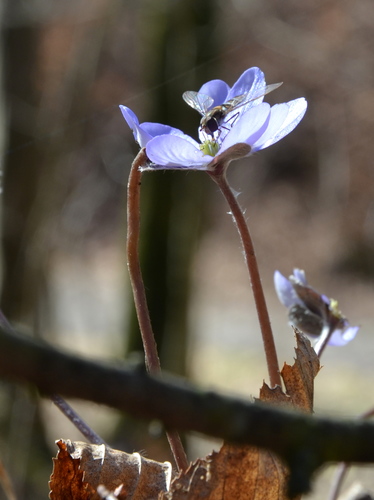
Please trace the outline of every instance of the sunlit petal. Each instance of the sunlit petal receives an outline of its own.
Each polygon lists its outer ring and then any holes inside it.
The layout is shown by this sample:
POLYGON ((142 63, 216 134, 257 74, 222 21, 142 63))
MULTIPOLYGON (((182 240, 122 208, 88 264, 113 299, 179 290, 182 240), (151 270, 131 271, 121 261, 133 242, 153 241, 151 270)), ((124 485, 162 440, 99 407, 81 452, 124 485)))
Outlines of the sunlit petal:
POLYGON ((255 152, 266 148, 274 144, 287 135, 296 127, 303 117, 307 108, 307 103, 304 98, 300 98, 286 103, 278 104, 272 107, 271 116, 269 124, 269 127, 264 134, 253 147, 253 152, 255 152))
POLYGON ((240 143, 246 143, 251 146, 264 132, 267 126, 267 122, 270 111, 270 105, 267 103, 263 103, 250 109, 238 119, 224 139, 221 146, 221 152, 235 144, 240 143))
POLYGON ((206 165, 211 162, 212 157, 207 155, 203 155, 199 147, 199 143, 190 139, 190 140, 174 135, 165 135, 161 136, 157 136, 148 143, 146 150, 148 158, 155 164, 155 168, 178 169, 202 169, 203 171, 206 165))

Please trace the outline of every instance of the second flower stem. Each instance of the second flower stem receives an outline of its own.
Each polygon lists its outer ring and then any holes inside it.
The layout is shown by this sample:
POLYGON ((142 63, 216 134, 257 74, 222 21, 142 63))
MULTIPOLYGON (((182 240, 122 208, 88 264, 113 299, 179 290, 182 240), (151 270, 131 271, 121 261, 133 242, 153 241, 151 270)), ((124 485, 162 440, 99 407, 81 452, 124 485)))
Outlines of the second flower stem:
MULTIPOLYGON (((127 253, 128 267, 138 321, 145 353, 145 358, 147 369, 150 374, 156 375, 161 372, 161 368, 147 304, 145 289, 142 276, 139 259, 140 210, 140 197, 141 173, 140 168, 146 164, 147 158, 144 150, 141 150, 133 162, 130 173, 128 185, 127 212, 127 253)), ((168 430, 166 433, 175 461, 179 470, 186 470, 188 466, 188 460, 182 442, 178 433, 173 430, 168 430)))
POLYGON ((331 325, 326 325, 323 329, 321 334, 318 340, 314 346, 314 349, 319 359, 321 356, 328 343, 329 340, 334 331, 335 327, 335 325, 329 326, 331 325))
POLYGON ((277 354, 269 316, 262 285, 256 256, 251 236, 242 210, 235 195, 232 190, 227 181, 225 173, 225 169, 217 169, 213 171, 208 171, 208 174, 212 177, 219 187, 229 206, 243 245, 245 259, 249 273, 258 317, 260 325, 271 387, 281 386, 281 380, 277 354))

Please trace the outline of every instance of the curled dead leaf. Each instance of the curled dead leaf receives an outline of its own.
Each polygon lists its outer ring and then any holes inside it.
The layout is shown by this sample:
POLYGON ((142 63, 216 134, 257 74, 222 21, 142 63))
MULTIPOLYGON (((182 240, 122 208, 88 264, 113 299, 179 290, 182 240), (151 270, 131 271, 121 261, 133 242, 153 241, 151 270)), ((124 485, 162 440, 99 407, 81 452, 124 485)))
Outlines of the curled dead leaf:
POLYGON ((49 484, 50 488, 50 495, 51 500, 59 500, 64 498, 68 500, 72 499, 77 500, 85 500, 90 498, 95 494, 95 490, 83 479, 84 475, 84 471, 80 467, 80 459, 72 457, 69 452, 67 443, 61 440, 57 442, 59 449, 57 457, 53 459, 54 466, 53 469, 49 484))
POLYGON ((168 490, 170 484, 172 472, 171 464, 168 462, 160 463, 152 460, 146 459, 137 453, 131 454, 112 449, 104 445, 95 445, 67 440, 60 440, 56 442, 59 449, 57 456, 54 460, 54 466, 50 482, 50 500, 98 500, 102 498, 97 492, 98 485, 103 485, 110 492, 116 491, 116 495, 118 499, 134 500, 138 498, 142 498, 150 500, 158 498, 159 492, 168 490))

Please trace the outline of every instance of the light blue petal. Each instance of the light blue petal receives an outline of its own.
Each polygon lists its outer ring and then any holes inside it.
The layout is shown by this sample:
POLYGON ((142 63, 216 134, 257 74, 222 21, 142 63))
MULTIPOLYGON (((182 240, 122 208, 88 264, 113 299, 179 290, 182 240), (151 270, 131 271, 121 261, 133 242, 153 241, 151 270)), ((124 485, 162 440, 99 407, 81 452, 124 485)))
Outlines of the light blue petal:
POLYGON ((250 109, 245 113, 233 124, 231 129, 224 139, 221 146, 220 152, 224 151, 233 145, 239 143, 245 143, 251 146, 256 141, 258 137, 262 135, 267 126, 267 121, 269 117, 270 109, 270 105, 267 103, 263 103, 250 109))
POLYGON ((152 136, 142 129, 139 123, 137 116, 133 113, 131 109, 125 106, 119 105, 122 114, 130 128, 133 132, 135 140, 141 147, 145 147, 148 142, 152 137, 152 136))
POLYGON ((200 88, 199 93, 201 93, 210 96, 214 101, 211 107, 217 106, 227 102, 228 98, 228 93, 230 88, 223 80, 215 79, 217 80, 212 80, 206 83, 200 88))
POLYGON ((325 294, 321 294, 320 296, 325 303, 326 304, 329 306, 331 302, 331 301, 325 294))
POLYGON ((262 145, 272 138, 278 133, 287 117, 289 109, 286 103, 274 106, 271 108, 268 126, 264 132, 253 145, 253 151, 255 152, 262 148, 262 145))
POLYGON ((343 346, 347 344, 349 342, 354 339, 360 327, 356 326, 352 327, 347 325, 348 326, 344 329, 336 329, 333 333, 329 340, 328 344, 332 346, 343 346))
POLYGON ((154 137, 167 134, 178 135, 184 137, 188 137, 180 130, 170 126, 157 123, 153 122, 145 122, 139 125, 139 121, 137 117, 130 108, 120 105, 121 111, 127 123, 132 130, 134 134, 135 139, 141 147, 145 147, 148 142, 154 137))
POLYGON ((121 111, 124 118, 131 129, 135 126, 133 125, 139 125, 139 121, 135 113, 129 108, 125 106, 121 105, 119 105, 119 107, 121 111))
POLYGON ((191 138, 187 139, 174 135, 162 135, 154 138, 149 142, 146 149, 146 153, 149 159, 155 164, 154 168, 158 169, 162 168, 169 169, 181 169, 204 170, 207 165, 214 159, 211 156, 203 155, 199 148, 199 144, 191 138))
POLYGON ((299 298, 296 293, 293 287, 291 282, 286 278, 277 270, 276 270, 274 274, 274 284, 277 295, 281 303, 288 308, 290 308, 296 304, 302 305, 304 306, 303 302, 299 298))
POLYGON ((305 272, 304 270, 296 268, 294 268, 293 273, 294 278, 303 285, 308 287, 308 283, 306 279, 305 272))
MULTIPOLYGON (((231 89, 228 95, 228 99, 232 99, 232 98, 243 94, 247 94, 247 99, 250 99, 258 95, 260 89, 265 87, 266 85, 264 73, 257 67, 253 67, 243 72, 243 73, 236 82, 231 89)), ((261 97, 251 104, 257 105, 263 101, 263 97, 261 97)))
POLYGON ((270 130, 265 132, 263 137, 260 138, 254 146, 253 152, 258 151, 266 148, 277 142, 291 132, 296 127, 303 117, 307 108, 307 102, 303 97, 286 103, 278 104, 272 107, 272 114, 274 117, 274 124, 271 117, 268 129, 270 130), (287 113, 282 123, 280 123, 280 117, 284 114, 284 109, 287 109, 287 113))
POLYGON ((161 124, 152 122, 145 122, 139 126, 143 129, 142 130, 149 134, 151 137, 155 137, 159 135, 165 135, 170 134, 182 136, 186 136, 185 135, 181 130, 175 128, 168 125, 161 124))

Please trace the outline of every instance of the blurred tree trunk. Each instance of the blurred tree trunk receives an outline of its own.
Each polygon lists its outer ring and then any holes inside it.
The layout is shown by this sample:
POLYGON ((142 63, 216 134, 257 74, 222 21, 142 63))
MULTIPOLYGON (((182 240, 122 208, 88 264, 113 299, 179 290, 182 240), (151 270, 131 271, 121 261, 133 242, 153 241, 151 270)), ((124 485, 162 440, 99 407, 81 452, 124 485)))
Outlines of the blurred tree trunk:
POLYGON ((37 189, 40 178, 41 156, 41 144, 34 141, 35 123, 35 114, 41 96, 36 84, 37 48, 38 32, 41 28, 37 25, 23 24, 16 27, 6 29, 4 35, 4 46, 6 50, 5 88, 10 124, 8 143, 9 153, 6 158, 3 200, 4 207, 3 236, 4 263, 2 293, 2 309, 9 320, 29 323, 30 317, 36 309, 37 285, 34 266, 30 266, 32 251, 28 242, 30 238, 31 222, 37 189))
MULTIPOLYGON (((93 21, 87 23, 74 16, 74 8, 64 20, 54 19, 44 24, 25 19, 15 26, 8 28, 5 33, 5 44, 7 52, 5 85, 10 116, 9 153, 6 160, 4 183, 4 270, 2 296, 2 306, 5 314, 10 320, 24 323, 40 332, 45 329, 40 323, 48 318, 48 270, 50 254, 61 241, 61 212, 71 189, 72 175, 80 157, 83 139, 87 126, 85 119, 91 107, 91 85, 96 75, 98 63, 107 26, 107 17, 111 15, 111 3, 103 2, 98 5, 93 21)), ((9 11, 22 9, 18 3, 8 3, 9 11)))
MULTIPOLYGON (((4 39, 3 32, 3 5, 4 4, 0 3, 0 38, 1 42, 0 49, 0 196, 2 196, 3 188, 3 167, 5 159, 6 139, 6 110, 3 79, 3 43, 4 39)), ((1 202, 0 207, 0 235, 2 234, 3 216, 3 205, 1 202)), ((0 263, 1 261, 2 247, 0 250, 0 263)), ((3 271, 1 266, 0 276, 3 271)))
MULTIPOLYGON (((12 27, 2 25, 2 45, 5 49, 4 94, 6 100, 9 129, 4 171, 2 236, 3 256, 2 309, 7 317, 13 321, 30 323, 37 308, 39 283, 35 267, 31 265, 33 251, 30 244, 30 222, 33 218, 33 211, 41 167, 41 144, 33 141, 35 123, 32 118, 36 110, 40 97, 35 78, 38 32, 41 28, 37 25, 23 24, 12 27)), ((37 476, 30 469, 31 464, 37 462, 40 467, 39 473, 43 473, 43 463, 45 468, 49 455, 37 406, 30 399, 30 395, 21 389, 6 384, 2 389, 3 413, 2 429, 6 438, 6 448, 3 452, 7 469, 13 478, 19 498, 30 498, 29 494, 39 499, 39 486, 37 476)), ((8 11, 16 4, 7 3, 8 11)))
MULTIPOLYGON (((23 323, 30 331, 43 336, 51 332, 49 320, 50 255, 61 240, 61 212, 69 192, 75 157, 79 155, 86 124, 85 119, 91 106, 89 90, 95 75, 107 25, 106 4, 102 3, 92 22, 85 23, 74 16, 73 11, 62 20, 54 17, 48 22, 37 19, 42 12, 34 11, 32 17, 26 4, 10 1, 7 5, 6 19, 10 20, 3 30, 4 46, 6 50, 5 73, 5 96, 8 110, 9 133, 4 173, 3 214, 3 274, 1 308, 10 321, 23 323)), ((1 398, 9 404, 2 409, 8 420, 3 429, 7 444, 8 458, 20 498, 44 498, 47 490, 47 480, 51 469, 50 452, 45 443, 45 431, 39 405, 30 400, 30 395, 16 388, 9 387, 1 398)))
MULTIPOLYGON (((0 163, 2 167, 4 160, 6 145, 6 112, 5 99, 3 85, 3 52, 0 48, 0 163)), ((1 30, 0 33, 1 41, 3 42, 3 4, 0 2, 0 26, 1 30)), ((1 167, 0 173, 0 179, 2 180, 3 171, 1 167)), ((0 195, 2 192, 2 182, 0 184, 0 195)), ((2 42, 1 47, 4 47, 2 42)))

